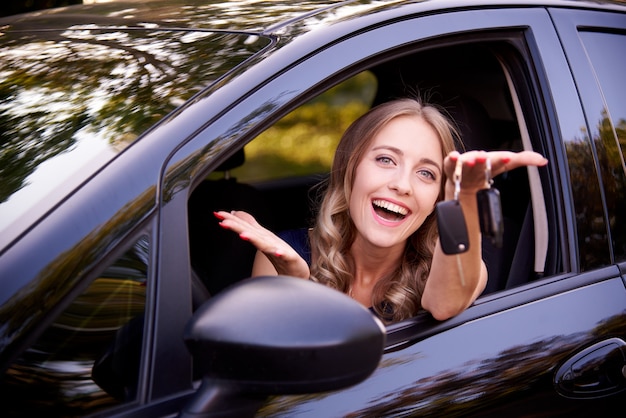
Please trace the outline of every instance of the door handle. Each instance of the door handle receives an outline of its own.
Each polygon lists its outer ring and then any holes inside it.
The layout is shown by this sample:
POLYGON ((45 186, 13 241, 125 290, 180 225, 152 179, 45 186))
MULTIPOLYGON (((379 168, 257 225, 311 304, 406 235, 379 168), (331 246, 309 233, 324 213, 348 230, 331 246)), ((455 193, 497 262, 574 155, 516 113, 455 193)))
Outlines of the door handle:
POLYGON ((626 389, 626 342, 619 338, 611 338, 595 344, 569 357, 557 370, 554 376, 554 382, 557 392, 566 398, 595 398, 612 395, 626 389))

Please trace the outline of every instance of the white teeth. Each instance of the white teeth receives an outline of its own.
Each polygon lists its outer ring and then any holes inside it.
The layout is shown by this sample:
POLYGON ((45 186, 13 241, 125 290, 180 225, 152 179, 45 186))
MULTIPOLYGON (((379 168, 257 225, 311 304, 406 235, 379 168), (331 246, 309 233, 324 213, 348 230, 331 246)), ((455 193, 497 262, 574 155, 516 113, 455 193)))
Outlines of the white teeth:
POLYGON ((373 204, 388 211, 390 211, 404 216, 407 215, 408 211, 406 208, 400 206, 385 200, 375 200, 374 199, 373 204))

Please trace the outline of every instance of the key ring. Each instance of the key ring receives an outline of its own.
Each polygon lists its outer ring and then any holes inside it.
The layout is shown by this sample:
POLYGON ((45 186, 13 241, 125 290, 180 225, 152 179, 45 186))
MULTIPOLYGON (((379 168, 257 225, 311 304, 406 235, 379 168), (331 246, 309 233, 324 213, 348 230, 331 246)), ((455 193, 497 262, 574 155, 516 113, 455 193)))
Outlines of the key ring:
POLYGON ((455 170, 454 169, 453 179, 455 187, 454 192, 454 200, 458 201, 461 188, 461 182, 463 163, 461 159, 459 158, 456 163, 455 170))
POLYGON ((493 181, 491 169, 491 162, 489 158, 488 157, 486 161, 485 176, 485 180, 488 187, 489 188, 491 187, 494 181, 493 181))

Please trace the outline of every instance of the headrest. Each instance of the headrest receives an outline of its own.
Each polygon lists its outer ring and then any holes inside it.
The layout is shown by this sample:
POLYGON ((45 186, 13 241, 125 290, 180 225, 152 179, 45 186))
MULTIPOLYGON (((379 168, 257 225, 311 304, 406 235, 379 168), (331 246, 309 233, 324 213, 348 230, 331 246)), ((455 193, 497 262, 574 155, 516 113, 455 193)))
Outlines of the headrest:
POLYGON ((216 171, 221 171, 223 172, 231 170, 240 166, 244 164, 245 158, 244 148, 241 148, 233 154, 219 166, 217 167, 216 171))
POLYGON ((447 102, 445 106, 451 117, 453 122, 457 127, 467 150, 477 149, 488 150, 492 150, 497 148, 493 134, 493 130, 490 119, 484 107, 475 99, 465 96, 458 96, 447 102))

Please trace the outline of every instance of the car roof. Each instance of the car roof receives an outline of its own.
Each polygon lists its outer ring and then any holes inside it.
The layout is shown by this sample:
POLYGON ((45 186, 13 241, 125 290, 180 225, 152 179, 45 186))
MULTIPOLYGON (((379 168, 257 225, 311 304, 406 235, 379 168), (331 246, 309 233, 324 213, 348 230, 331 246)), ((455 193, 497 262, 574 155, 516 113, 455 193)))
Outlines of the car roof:
POLYGON ((179 29, 239 31, 260 34, 284 34, 297 28, 299 32, 309 31, 315 28, 314 20, 327 24, 379 11, 396 9, 400 5, 419 4, 423 11, 447 10, 456 8, 541 6, 548 7, 604 8, 626 6, 626 0, 408 0, 323 0, 256 2, 243 0, 91 0, 83 4, 49 9, 0 18, 0 30, 22 30, 25 26, 32 30, 64 29, 71 26, 84 25, 110 27, 116 25, 128 27, 154 25, 164 28, 179 29), (298 25, 305 20, 307 25, 298 25))
MULTIPOLYGON (((242 31, 252 33, 270 32, 314 16, 331 16, 334 10, 356 1, 318 1, 312 0, 295 2, 287 1, 268 2, 197 0, 132 0, 96 2, 88 4, 61 7, 11 16, 1 19, 2 25, 9 25, 17 31, 28 25, 32 29, 32 23, 36 22, 38 30, 63 29, 70 26, 85 25, 109 27, 114 26, 142 26, 149 25, 175 29, 242 31)), ((370 9, 380 1, 359 1, 361 9, 370 9)))

